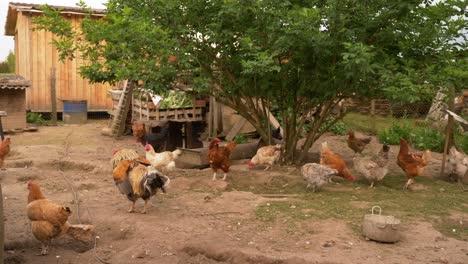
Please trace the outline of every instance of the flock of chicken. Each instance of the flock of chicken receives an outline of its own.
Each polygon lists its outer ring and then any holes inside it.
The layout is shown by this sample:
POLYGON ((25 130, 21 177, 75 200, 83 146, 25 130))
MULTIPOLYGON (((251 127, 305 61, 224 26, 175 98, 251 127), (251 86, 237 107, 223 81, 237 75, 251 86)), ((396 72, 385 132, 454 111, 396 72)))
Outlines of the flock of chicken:
MULTIPOLYGON (((371 137, 360 138, 355 136, 354 131, 348 131, 348 137, 347 141, 348 145, 355 153, 353 160, 354 170, 371 182, 370 187, 374 187, 374 183, 383 179, 388 172, 389 158, 389 145, 383 144, 379 152, 370 156, 362 156, 361 154, 365 148, 371 141, 371 137)), ((320 164, 312 163, 306 164, 302 167, 301 172, 304 178, 308 183, 308 187, 312 186, 314 191, 327 183, 331 181, 332 176, 339 176, 350 182, 354 181, 355 177, 351 173, 342 157, 330 150, 328 146, 327 142, 323 142, 320 151, 320 164)), ((422 153, 409 152, 408 142, 400 137, 400 149, 397 158, 397 163, 407 175, 408 180, 404 187, 407 188, 413 183, 413 178, 422 174, 431 157, 431 152, 427 150, 422 153)))
MULTIPOLYGON (((144 146, 146 157, 141 157, 134 149, 118 149, 112 154, 111 163, 113 170, 113 179, 120 192, 125 195, 131 202, 131 206, 128 212, 136 212, 135 204, 138 199, 143 199, 145 203, 141 213, 146 213, 148 200, 159 191, 165 192, 170 182, 170 178, 164 174, 175 168, 175 161, 181 154, 181 150, 156 152, 153 145, 143 141, 139 140, 144 146)), ((41 255, 48 254, 48 247, 52 239, 64 234, 67 234, 77 239, 88 240, 93 236, 93 226, 87 225, 70 225, 67 218, 72 214, 70 209, 45 198, 36 182, 28 181, 28 193, 27 217, 31 220, 32 233, 42 244, 41 255)), ((355 180, 342 157, 332 151, 326 142, 322 142, 320 153, 320 164, 314 163, 309 163, 302 166, 301 173, 307 183, 307 187, 312 187, 314 192, 323 185, 331 181, 332 176, 339 176, 350 182, 355 180)), ((384 144, 379 152, 371 156, 362 156, 361 154, 372 138, 362 138, 356 137, 353 131, 348 131, 348 145, 355 153, 353 161, 355 171, 361 174, 371 182, 372 188, 375 181, 381 181, 388 172, 389 158, 389 147, 384 144)), ((431 152, 416 153, 410 152, 408 144, 404 139, 400 137, 400 148, 397 159, 397 163, 407 175, 408 179, 405 189, 413 182, 413 178, 422 174, 431 157, 431 152)), ((226 180, 231 164, 231 152, 236 146, 235 141, 221 147, 219 138, 214 138, 209 145, 207 157, 213 173, 212 180, 216 180, 218 168, 224 172, 223 180, 226 180)), ((259 148, 256 154, 248 163, 249 168, 259 164, 267 165, 266 171, 279 160, 281 153, 281 145, 272 145, 259 148)), ((449 170, 461 175, 467 173, 468 163, 468 157, 452 148, 448 159, 449 170)), ((10 139, 8 138, 0 142, 0 168, 2 167, 4 158, 10 151, 10 139)), ((143 138, 150 139, 151 137, 143 134, 143 138)))

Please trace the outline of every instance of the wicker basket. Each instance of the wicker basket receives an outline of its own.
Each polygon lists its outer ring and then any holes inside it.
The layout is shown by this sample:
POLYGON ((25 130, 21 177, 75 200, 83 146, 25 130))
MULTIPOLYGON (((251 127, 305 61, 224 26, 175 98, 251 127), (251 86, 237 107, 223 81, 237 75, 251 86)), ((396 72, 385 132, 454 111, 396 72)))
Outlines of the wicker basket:
POLYGON ((400 234, 399 230, 400 226, 400 220, 392 216, 381 215, 381 208, 378 206, 372 206, 372 214, 365 214, 364 218, 362 230, 364 236, 372 240, 380 242, 392 243, 396 242, 400 240, 400 234), (374 214, 374 208, 379 210, 379 214, 374 214))

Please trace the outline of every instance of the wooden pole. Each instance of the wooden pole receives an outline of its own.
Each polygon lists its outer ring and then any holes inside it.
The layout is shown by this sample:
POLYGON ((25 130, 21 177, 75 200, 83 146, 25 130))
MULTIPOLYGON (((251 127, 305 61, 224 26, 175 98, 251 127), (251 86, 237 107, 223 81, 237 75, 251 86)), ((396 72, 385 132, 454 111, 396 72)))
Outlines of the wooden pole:
POLYGON ((211 138, 214 136, 213 129, 213 120, 214 102, 214 98, 211 96, 210 95, 209 102, 209 107, 208 124, 208 137, 211 138))
POLYGON ((376 129, 375 112, 375 99, 372 99, 371 102, 371 127, 372 133, 376 134, 376 129))
MULTIPOLYGON (((443 156, 442 161, 442 165, 440 177, 444 177, 445 168, 446 158, 448 151, 448 150, 452 144, 452 130, 454 123, 454 119, 452 115, 448 115, 448 121, 446 126, 445 137, 445 142, 443 156)), ((455 90, 453 87, 449 89, 448 104, 448 106, 449 110, 453 112, 454 110, 454 106, 455 90)))
POLYGON ((4 236, 5 238, 4 231, 4 224, 3 205, 3 200, 4 200, 2 192, 2 187, 0 183, 0 264, 3 264, 4 262, 4 236))
POLYGON ((52 125, 57 125, 57 113, 56 94, 56 84, 55 69, 56 68, 52 67, 50 69, 50 83, 51 103, 51 119, 52 125))

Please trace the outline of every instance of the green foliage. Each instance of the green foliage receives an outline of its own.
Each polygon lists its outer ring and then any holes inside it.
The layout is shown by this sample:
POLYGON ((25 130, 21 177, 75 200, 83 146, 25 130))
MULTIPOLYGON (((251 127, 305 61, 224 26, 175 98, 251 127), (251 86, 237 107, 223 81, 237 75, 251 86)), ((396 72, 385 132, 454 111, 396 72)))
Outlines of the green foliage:
POLYGON ((15 73, 15 56, 13 52, 11 51, 10 51, 7 57, 8 68, 10 73, 15 73))
POLYGON ((192 107, 192 97, 190 94, 180 91, 175 91, 171 90, 161 95, 163 98, 160 103, 159 106, 160 109, 168 109, 183 108, 192 107))
POLYGON ((13 52, 10 51, 8 55, 6 60, 0 63, 0 73, 15 73, 15 57, 13 53, 13 52))
POLYGON ((377 133, 377 136, 380 142, 380 143, 384 144, 395 145, 399 145, 399 138, 402 137, 406 140, 409 140, 413 129, 409 124, 408 120, 402 119, 404 120, 399 122, 397 121, 393 122, 391 127, 383 131, 384 132, 377 133))
POLYGON ((42 114, 33 112, 28 112, 27 111, 26 118, 27 123, 39 125, 44 125, 48 123, 42 116, 42 114))
POLYGON ((444 135, 435 129, 420 126, 416 127, 412 127, 406 119, 404 119, 400 122, 394 122, 390 128, 378 133, 377 136, 379 140, 382 144, 399 145, 399 138, 402 137, 410 143, 414 148, 422 150, 430 150, 436 152, 443 152, 445 139, 444 135))
POLYGON ((423 150, 427 149, 432 151, 441 153, 444 149, 445 140, 445 136, 437 130, 430 128, 426 128, 420 127, 415 129, 411 135, 411 142, 412 146, 418 149, 423 150))
POLYGON ((243 144, 248 142, 248 140, 246 136, 241 134, 242 135, 238 135, 234 137, 233 141, 237 143, 238 144, 243 144))
POLYGON ((322 132, 328 131, 332 132, 337 135, 344 135, 347 133, 348 129, 348 128, 344 122, 340 120, 341 121, 336 121, 335 123, 330 126, 330 125, 333 121, 334 123, 335 118, 329 117, 330 118, 326 118, 319 129, 319 133, 324 133, 322 132), (329 125, 330 127, 328 128, 330 129, 326 130, 329 125))
POLYGON ((455 137, 455 145, 460 148, 467 154, 468 154, 468 136, 467 136, 463 134, 456 134, 455 137))
POLYGON ((10 73, 8 64, 5 60, 4 62, 1 62, 0 65, 0 73, 10 73))

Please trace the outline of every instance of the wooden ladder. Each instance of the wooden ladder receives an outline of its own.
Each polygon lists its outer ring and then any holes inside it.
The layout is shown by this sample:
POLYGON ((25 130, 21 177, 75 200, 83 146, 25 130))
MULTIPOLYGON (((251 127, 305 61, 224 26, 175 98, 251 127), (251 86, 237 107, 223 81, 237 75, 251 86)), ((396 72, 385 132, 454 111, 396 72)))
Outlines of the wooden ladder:
POLYGON ((133 89, 135 85, 135 82, 127 80, 125 85, 117 107, 112 122, 111 130, 112 136, 117 137, 121 137, 125 129, 127 116, 128 114, 130 103, 132 99, 133 89))

